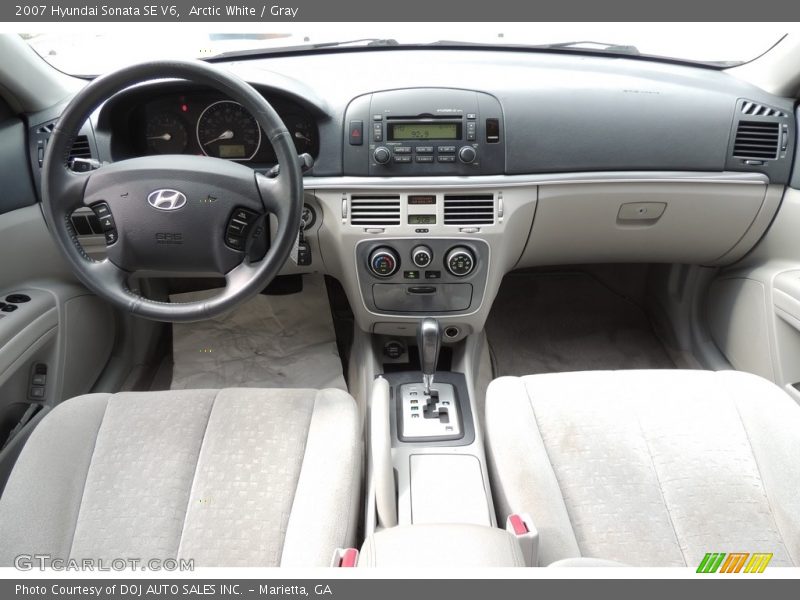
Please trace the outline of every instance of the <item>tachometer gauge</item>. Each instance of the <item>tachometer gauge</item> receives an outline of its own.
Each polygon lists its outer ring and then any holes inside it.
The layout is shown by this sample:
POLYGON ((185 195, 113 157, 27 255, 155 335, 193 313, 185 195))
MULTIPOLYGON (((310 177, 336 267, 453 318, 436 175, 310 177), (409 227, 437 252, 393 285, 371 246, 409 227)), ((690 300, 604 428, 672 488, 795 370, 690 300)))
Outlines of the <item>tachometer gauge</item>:
POLYGON ((145 133, 148 151, 157 154, 180 154, 185 151, 188 141, 188 132, 181 118, 169 113, 163 113, 155 116, 147 121, 145 133))
POLYGON ((239 103, 231 101, 218 101, 206 107, 200 116, 197 123, 197 137, 198 143, 203 153, 212 157, 234 160, 249 160, 253 158, 260 148, 261 140, 261 129, 252 114, 239 103))
POLYGON ((298 154, 305 153, 314 154, 315 150, 316 132, 315 126, 309 118, 296 114, 290 114, 283 118, 285 124, 291 135, 297 149, 298 154))

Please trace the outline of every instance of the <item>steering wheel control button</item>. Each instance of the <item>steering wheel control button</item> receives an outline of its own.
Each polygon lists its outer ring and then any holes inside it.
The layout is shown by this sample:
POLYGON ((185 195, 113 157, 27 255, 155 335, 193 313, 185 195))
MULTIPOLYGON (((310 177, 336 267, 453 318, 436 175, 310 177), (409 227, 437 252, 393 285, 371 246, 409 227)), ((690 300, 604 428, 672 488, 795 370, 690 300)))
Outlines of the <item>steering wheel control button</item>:
POLYGON ((257 215, 253 212, 245 209, 236 209, 233 214, 231 218, 246 223, 250 223, 255 220, 257 215))
POLYGON ((101 201, 91 206, 93 212, 100 230, 104 234, 105 240, 107 245, 113 245, 118 239, 118 234, 113 216, 107 203, 101 201))
POLYGON ((111 216, 110 209, 106 203, 102 202, 94 205, 92 208, 96 216, 101 219, 107 216, 111 216))
POLYGON ((246 241, 258 217, 257 213, 253 211, 239 207, 234 209, 227 223, 225 237, 226 245, 235 250, 242 251, 245 249, 246 241))
POLYGON ((28 303, 32 299, 28 295, 24 294, 11 294, 5 298, 5 301, 10 303, 17 304, 28 303))
POLYGON ((375 276, 383 278, 389 277, 393 275, 398 271, 400 262, 396 253, 391 249, 387 247, 379 247, 370 254, 368 265, 370 270, 375 276))
POLYGON ((108 215, 99 219, 100 221, 101 228, 104 233, 107 232, 112 231, 116 229, 114 220, 112 216, 108 215))
POLYGON ((433 256, 431 249, 423 244, 412 249, 411 255, 413 264, 420 268, 425 268, 431 263, 433 256))
POLYGON ((472 251, 465 247, 459 246, 451 249, 448 253, 445 261, 445 265, 448 271, 453 275, 457 277, 464 277, 468 275, 473 271, 475 264, 475 260, 472 251))

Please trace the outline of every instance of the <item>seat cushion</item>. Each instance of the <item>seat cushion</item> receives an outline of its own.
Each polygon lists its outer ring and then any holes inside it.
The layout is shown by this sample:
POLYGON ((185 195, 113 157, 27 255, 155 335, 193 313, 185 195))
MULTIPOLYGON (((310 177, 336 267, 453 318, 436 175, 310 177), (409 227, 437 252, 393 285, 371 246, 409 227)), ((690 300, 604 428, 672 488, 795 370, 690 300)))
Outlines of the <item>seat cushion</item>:
POLYGON ((17 461, 0 502, 0 565, 10 565, 17 554, 50 554, 54 558, 193 558, 196 566, 328 566, 335 548, 353 545, 359 493, 361 456, 360 427, 354 399, 340 390, 223 389, 142 393, 91 394, 59 404, 35 429, 17 461))
POLYGON ((487 449, 496 505, 501 523, 509 513, 530 513, 540 533, 540 565, 574 557, 592 557, 638 566, 697 566, 707 552, 773 552, 772 566, 800 565, 800 408, 780 387, 753 375, 731 371, 640 370, 561 373, 496 379, 488 388, 486 409, 487 449))

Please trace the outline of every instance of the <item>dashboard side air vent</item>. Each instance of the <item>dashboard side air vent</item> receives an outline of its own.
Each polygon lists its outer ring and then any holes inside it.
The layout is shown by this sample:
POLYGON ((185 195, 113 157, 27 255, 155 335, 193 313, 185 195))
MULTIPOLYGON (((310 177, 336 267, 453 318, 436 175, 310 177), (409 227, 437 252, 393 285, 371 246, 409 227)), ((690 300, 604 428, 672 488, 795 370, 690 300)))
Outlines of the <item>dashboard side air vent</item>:
POLYGON ((444 225, 490 225, 494 223, 495 207, 494 194, 488 193, 481 194, 444 194, 444 225))
POLYGON ((743 120, 738 123, 734 143, 733 156, 737 158, 764 160, 773 160, 777 158, 780 145, 780 123, 773 121, 747 121, 743 120))
POLYGON ((773 117, 787 117, 786 113, 778 109, 754 102, 748 100, 744 100, 741 105, 741 112, 746 115, 773 117))
POLYGON ((391 226, 400 224, 400 195, 361 195, 351 194, 350 225, 367 226, 391 226))
POLYGON ((75 158, 91 158, 91 150, 88 137, 84 135, 79 135, 74 140, 68 156, 68 163, 75 158))

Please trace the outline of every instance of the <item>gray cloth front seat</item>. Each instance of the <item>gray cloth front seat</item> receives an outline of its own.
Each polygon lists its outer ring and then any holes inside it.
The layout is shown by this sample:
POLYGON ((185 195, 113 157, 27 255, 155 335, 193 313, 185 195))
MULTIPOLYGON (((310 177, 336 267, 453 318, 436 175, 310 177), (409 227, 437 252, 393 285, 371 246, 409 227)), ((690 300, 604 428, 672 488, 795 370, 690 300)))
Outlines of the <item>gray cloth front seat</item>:
POLYGON ((776 385, 753 375, 731 371, 642 370, 563 373, 499 378, 491 383, 486 396, 486 442, 495 502, 501 524, 510 513, 529 513, 540 534, 540 565, 578 557, 612 560, 635 566, 698 566, 707 552, 774 553, 770 566, 800 566, 800 406, 776 385))
POLYGON ((329 566, 335 548, 354 546, 361 470, 360 424, 354 399, 340 390, 276 389, 225 389, 88 395, 63 402, 42 420, 26 443, 0 500, 0 566, 11 566, 16 555, 48 554, 58 559, 79 558, 195 559, 195 566, 329 566))

